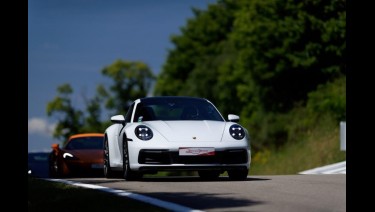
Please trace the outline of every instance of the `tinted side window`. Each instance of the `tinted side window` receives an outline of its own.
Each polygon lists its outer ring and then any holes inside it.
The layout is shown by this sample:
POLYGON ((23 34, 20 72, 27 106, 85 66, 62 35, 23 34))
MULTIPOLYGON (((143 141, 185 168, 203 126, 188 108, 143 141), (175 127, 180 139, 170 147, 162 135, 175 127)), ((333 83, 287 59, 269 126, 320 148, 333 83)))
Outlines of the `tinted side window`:
POLYGON ((130 122, 131 120, 132 115, 133 111, 133 110, 135 103, 132 103, 132 104, 129 108, 125 117, 125 122, 130 122))

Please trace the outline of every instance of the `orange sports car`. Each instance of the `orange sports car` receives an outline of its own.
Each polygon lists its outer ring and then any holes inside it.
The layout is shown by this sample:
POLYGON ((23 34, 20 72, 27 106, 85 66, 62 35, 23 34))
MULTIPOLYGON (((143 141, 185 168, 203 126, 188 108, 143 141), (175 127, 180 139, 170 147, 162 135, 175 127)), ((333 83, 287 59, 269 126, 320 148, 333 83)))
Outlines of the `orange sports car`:
POLYGON ((83 133, 70 136, 67 142, 63 148, 59 148, 59 144, 52 144, 52 151, 49 157, 50 173, 50 177, 64 177, 76 175, 82 175, 103 174, 104 155, 103 151, 104 141, 104 133, 83 133))

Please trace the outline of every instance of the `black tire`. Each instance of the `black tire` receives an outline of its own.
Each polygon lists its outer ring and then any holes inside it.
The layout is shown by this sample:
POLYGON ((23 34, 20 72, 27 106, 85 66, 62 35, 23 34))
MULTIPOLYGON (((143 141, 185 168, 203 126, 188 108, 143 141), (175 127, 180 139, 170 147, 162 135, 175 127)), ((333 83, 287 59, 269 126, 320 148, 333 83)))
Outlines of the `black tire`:
POLYGON ((59 165, 58 163, 58 159, 56 155, 55 156, 55 152, 51 152, 53 153, 50 153, 49 160, 49 177, 52 178, 59 178, 61 176, 60 171, 59 165))
POLYGON ((56 178, 60 177, 58 175, 58 167, 57 162, 58 161, 54 160, 52 161, 51 162, 50 173, 50 177, 52 178, 56 178))
POLYGON ((220 171, 212 170, 214 171, 210 170, 202 170, 198 171, 198 173, 201 179, 206 180, 215 180, 219 177, 220 173, 220 171))
POLYGON ((110 166, 109 151, 109 149, 108 140, 106 136, 104 143, 104 165, 103 167, 104 177, 108 178, 112 178, 116 176, 115 175, 110 166))
POLYGON ((248 171, 250 170, 247 169, 239 169, 235 170, 229 170, 227 171, 230 179, 233 180, 241 181, 242 180, 246 180, 248 175, 248 171))
POLYGON ((129 156, 128 146, 127 139, 124 137, 125 138, 123 142, 123 178, 127 181, 131 181, 139 179, 142 177, 142 174, 138 172, 134 171, 133 171, 130 169, 129 156))

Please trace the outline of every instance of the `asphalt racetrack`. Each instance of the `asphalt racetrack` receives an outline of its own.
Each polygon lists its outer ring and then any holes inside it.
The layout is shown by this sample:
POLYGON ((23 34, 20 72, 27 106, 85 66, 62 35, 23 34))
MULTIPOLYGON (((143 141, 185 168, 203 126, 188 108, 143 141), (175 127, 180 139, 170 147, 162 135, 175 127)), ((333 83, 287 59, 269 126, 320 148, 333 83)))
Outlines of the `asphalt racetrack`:
POLYGON ((198 177, 193 176, 183 177, 145 177, 139 181, 125 181, 121 179, 91 178, 73 178, 63 179, 73 182, 77 182, 115 189, 133 193, 184 206, 193 210, 208 211, 283 211, 287 212, 294 211, 346 211, 346 174, 335 174, 331 175, 285 175, 263 176, 248 176, 247 181, 231 181, 226 177, 221 177, 215 181, 203 181, 198 177))

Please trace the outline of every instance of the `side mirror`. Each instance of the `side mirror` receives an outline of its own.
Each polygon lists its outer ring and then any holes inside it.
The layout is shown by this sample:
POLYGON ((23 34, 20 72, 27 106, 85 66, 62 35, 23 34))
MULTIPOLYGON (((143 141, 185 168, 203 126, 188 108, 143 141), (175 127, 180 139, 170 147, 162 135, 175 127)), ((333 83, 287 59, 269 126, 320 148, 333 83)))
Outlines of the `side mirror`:
POLYGON ((51 148, 54 150, 58 150, 59 148, 59 144, 54 143, 54 144, 51 145, 51 148))
POLYGON ((114 123, 123 124, 125 124, 125 119, 123 115, 116 115, 111 117, 111 121, 114 123))
POLYGON ((228 120, 234 122, 239 122, 240 118, 238 115, 230 114, 228 116, 228 120))

